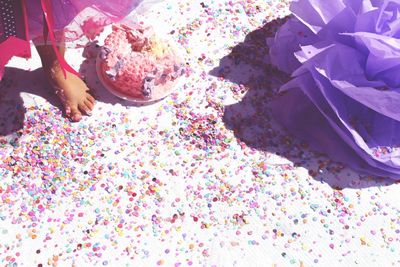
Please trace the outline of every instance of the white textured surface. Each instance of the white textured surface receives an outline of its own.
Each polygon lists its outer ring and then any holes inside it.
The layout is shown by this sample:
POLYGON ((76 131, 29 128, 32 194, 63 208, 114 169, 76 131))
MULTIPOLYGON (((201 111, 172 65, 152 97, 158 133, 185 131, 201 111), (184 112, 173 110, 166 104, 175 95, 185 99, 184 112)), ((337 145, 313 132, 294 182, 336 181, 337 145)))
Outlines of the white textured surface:
MULTIPOLYGON (((42 76, 37 54, 30 60, 14 59, 10 64, 0 90, 2 133, 0 175, 0 265, 24 266, 157 266, 399 266, 400 259, 399 185, 386 180, 359 175, 310 151, 279 128, 269 114, 268 105, 280 78, 265 65, 266 52, 264 38, 269 31, 257 29, 277 17, 287 14, 287 2, 254 0, 240 1, 197 1, 165 1, 146 15, 148 22, 160 28, 160 34, 170 33, 181 49, 191 71, 181 81, 175 94, 154 105, 139 107, 117 99, 100 86, 94 74, 93 50, 86 49, 85 56, 90 58, 80 67, 97 96, 98 102, 93 116, 77 124, 71 124, 58 113, 59 103, 42 76)), ((82 50, 69 50, 67 58, 77 69, 83 60, 82 50)))

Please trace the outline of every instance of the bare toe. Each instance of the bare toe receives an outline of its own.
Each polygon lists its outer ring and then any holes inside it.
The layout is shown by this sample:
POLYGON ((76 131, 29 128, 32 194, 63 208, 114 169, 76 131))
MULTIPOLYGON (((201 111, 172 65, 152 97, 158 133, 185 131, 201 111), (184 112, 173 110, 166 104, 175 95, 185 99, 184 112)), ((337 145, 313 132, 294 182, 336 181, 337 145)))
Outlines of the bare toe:
POLYGON ((72 113, 71 108, 67 103, 65 106, 65 113, 67 117, 71 117, 71 111, 72 113))
POLYGON ((79 122, 82 118, 82 115, 80 111, 75 107, 71 107, 70 119, 75 122, 79 122))
POLYGON ((88 107, 90 111, 92 111, 94 107, 94 105, 91 101, 87 100, 84 101, 84 102, 87 107, 88 107))
POLYGON ((89 100, 93 105, 95 102, 95 101, 94 97, 89 94, 87 94, 87 100, 89 100))
POLYGON ((82 103, 78 105, 80 111, 81 111, 85 114, 90 116, 91 114, 91 109, 84 103, 82 103))

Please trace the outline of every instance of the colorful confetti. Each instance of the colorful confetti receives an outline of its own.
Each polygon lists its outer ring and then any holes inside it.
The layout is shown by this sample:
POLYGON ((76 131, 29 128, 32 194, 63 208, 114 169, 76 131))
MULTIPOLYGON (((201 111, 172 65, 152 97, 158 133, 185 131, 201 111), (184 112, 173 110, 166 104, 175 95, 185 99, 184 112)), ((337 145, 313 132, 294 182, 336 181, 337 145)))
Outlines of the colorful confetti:
POLYGON ((362 176, 327 158, 310 150, 306 144, 289 135, 274 121, 268 106, 278 87, 286 78, 268 65, 268 50, 264 38, 271 37, 289 14, 289 0, 162 1, 146 14, 142 21, 159 27, 160 34, 169 34, 179 46, 186 62, 186 75, 181 81, 176 92, 164 100, 150 106, 135 106, 112 96, 101 86, 95 75, 93 53, 81 49, 68 51, 68 57, 85 76, 86 81, 95 91, 98 101, 93 116, 75 124, 62 117, 57 100, 39 70, 22 69, 38 66, 38 55, 27 62, 13 59, 0 86, 1 131, 0 144, 0 262, 2 266, 339 266, 400 266, 400 233, 399 184, 380 178, 362 176))

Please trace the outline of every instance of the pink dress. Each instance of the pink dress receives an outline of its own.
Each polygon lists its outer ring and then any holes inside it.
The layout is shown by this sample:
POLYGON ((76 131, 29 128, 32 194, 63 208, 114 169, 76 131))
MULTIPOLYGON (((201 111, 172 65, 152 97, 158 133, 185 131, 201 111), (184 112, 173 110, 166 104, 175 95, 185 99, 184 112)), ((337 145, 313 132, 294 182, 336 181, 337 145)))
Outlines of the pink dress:
MULTIPOLYGON (((127 16, 130 12, 138 6, 143 0, 114 0, 110 1, 104 0, 99 1, 97 0, 0 0, 0 81, 4 73, 4 67, 13 56, 26 57, 30 57, 30 45, 29 41, 43 35, 43 29, 46 21, 49 29, 47 39, 55 48, 57 43, 62 40, 69 41, 73 41, 85 36, 91 40, 101 31, 104 26, 120 20, 127 16)), ((64 70, 76 73, 65 61, 61 55, 57 55, 64 70)))

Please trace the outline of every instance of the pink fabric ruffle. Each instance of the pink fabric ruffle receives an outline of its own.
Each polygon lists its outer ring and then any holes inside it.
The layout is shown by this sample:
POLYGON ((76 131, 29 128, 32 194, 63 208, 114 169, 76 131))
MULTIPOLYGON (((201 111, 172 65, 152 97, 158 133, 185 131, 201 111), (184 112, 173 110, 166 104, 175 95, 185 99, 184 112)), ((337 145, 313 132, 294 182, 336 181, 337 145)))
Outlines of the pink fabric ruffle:
MULTIPOLYGON (((66 41, 73 41, 85 36, 90 39, 94 39, 106 25, 119 21, 125 17, 143 1, 141 0, 115 0, 111 1, 85 0, 50 0, 51 4, 54 23, 53 27, 55 31, 64 31, 64 37, 66 41)), ((31 0, 27 2, 28 21, 30 34, 33 39, 42 35, 44 22, 41 4, 41 0, 31 0)), ((57 39, 62 37, 58 34, 56 34, 57 39)))
MULTIPOLYGON (((36 39, 43 35, 43 30, 46 19, 49 24, 49 38, 54 47, 57 42, 64 41, 74 41, 86 36, 89 40, 93 40, 102 30, 107 25, 119 21, 125 17, 144 0, 115 0, 111 1, 85 0, 4 0, 1 2, 7 10, 14 10, 7 13, 0 13, 0 46, 1 50, 0 59, 0 81, 4 73, 4 67, 13 56, 30 57, 29 39, 36 39), (25 15, 14 16, 15 10, 18 10, 25 15), (8 22, 17 25, 23 25, 21 29, 16 28, 8 22), (15 31, 14 36, 7 37, 11 31, 15 31), (22 36, 22 32, 27 34, 22 36)), ((60 55, 58 55, 61 65, 64 70, 77 74, 65 61, 60 55)))

